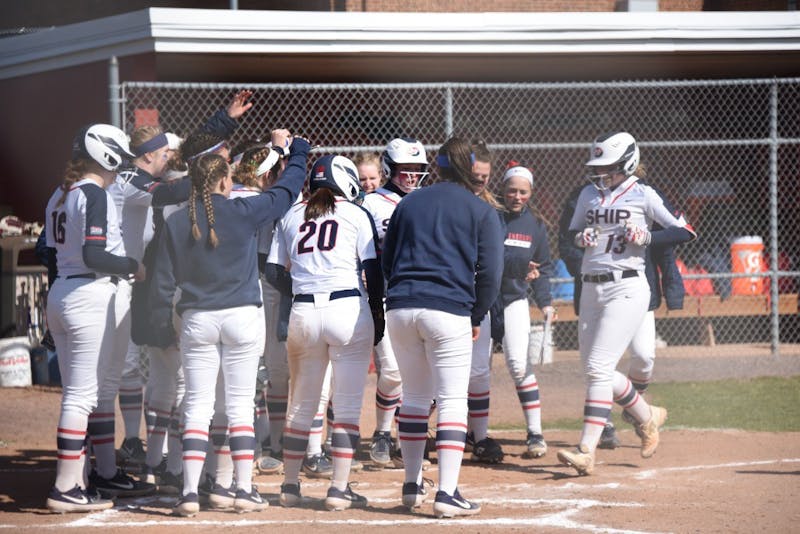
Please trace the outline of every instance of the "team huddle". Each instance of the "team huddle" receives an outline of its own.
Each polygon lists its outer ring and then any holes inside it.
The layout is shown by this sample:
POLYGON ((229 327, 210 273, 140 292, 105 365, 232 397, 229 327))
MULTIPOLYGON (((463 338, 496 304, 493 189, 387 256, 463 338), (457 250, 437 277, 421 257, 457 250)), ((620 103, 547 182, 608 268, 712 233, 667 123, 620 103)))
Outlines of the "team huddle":
MULTIPOLYGON (((398 498, 412 512, 431 500, 436 518, 475 515, 482 507, 459 494, 458 480, 465 449, 473 462, 502 463, 505 453, 488 431, 492 340, 501 343, 526 424, 525 459, 546 456, 538 383, 529 351, 531 300, 549 322, 556 319, 549 283, 553 273, 546 222, 533 205, 534 173, 513 161, 504 172, 498 198, 489 191, 492 157, 485 144, 454 136, 439 147, 432 165, 420 140, 394 138, 381 154, 363 154, 353 160, 335 153, 309 161, 310 142, 284 129, 272 130, 269 141, 249 141, 231 149, 227 142, 251 105, 249 91, 240 91, 231 102, 183 140, 154 126, 140 126, 130 136, 108 124, 93 124, 77 132, 63 182, 47 204, 43 248, 52 276, 46 316, 57 349, 63 392, 57 435, 57 473, 46 507, 57 513, 111 509, 115 499, 159 493, 176 494, 173 514, 190 518, 205 507, 242 513, 261 511, 269 505, 253 483, 253 472, 283 475, 278 502, 285 507, 308 507, 300 476, 331 479, 323 505, 330 511, 368 507, 368 498, 354 491, 349 477, 364 467, 358 459, 362 400, 373 355, 377 378, 374 427, 368 453, 371 469, 403 469, 398 498), (431 467, 429 435, 434 436, 438 481, 435 493, 423 473, 431 467), (126 439, 115 449, 115 405, 119 403, 126 439), (148 355, 146 379, 139 366, 143 350, 148 355), (146 442, 139 439, 142 409, 146 425, 146 442)), ((661 282, 651 280, 654 258, 695 237, 693 229, 657 190, 645 183, 638 147, 632 135, 620 132, 597 137, 587 165, 590 182, 578 189, 562 215, 559 249, 579 287, 579 344, 586 380, 583 430, 576 449, 558 451, 558 460, 583 475, 591 475, 615 402, 642 440, 641 457, 654 455, 667 409, 647 404, 642 395, 652 377, 655 343, 654 308, 660 304, 661 282), (615 368, 628 347, 633 357, 627 375, 615 368)))

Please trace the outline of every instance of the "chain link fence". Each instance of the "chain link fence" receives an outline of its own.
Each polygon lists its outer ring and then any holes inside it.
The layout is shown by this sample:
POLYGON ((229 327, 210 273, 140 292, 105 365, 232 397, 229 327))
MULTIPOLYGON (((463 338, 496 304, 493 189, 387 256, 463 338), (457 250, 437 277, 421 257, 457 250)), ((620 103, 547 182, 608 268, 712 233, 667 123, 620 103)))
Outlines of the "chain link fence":
MULTIPOLYGON (((237 89, 254 89, 253 108, 242 118, 231 144, 254 138, 267 139, 272 128, 285 127, 312 140, 317 153, 334 152, 350 156, 367 151, 380 152, 392 137, 418 137, 426 146, 430 161, 438 148, 452 133, 486 141, 493 154, 493 177, 490 188, 499 194, 500 175, 511 158, 535 169, 534 203, 549 224, 552 256, 558 258, 557 223, 566 197, 582 181, 590 143, 600 133, 621 129, 632 133, 639 143, 648 180, 685 211, 700 238, 677 249, 688 295, 683 310, 656 311, 659 350, 679 353, 800 353, 797 297, 800 271, 800 219, 797 208, 800 182, 800 79, 751 80, 519 84, 193 84, 125 82, 121 86, 121 116, 127 132, 141 124, 159 123, 165 130, 185 135, 202 124, 214 112, 226 106, 237 89)), ((561 275, 554 280, 557 294, 563 300, 554 332, 555 351, 577 349, 577 328, 569 301, 571 278, 561 275)))

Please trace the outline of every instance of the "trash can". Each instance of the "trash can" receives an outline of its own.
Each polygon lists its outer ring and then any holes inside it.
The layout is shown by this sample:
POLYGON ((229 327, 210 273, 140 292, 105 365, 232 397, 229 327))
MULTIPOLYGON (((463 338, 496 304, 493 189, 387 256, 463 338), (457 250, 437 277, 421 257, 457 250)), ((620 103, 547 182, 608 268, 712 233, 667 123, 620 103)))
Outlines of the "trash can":
MULTIPOLYGON (((760 273, 766 270, 763 256, 764 248, 763 239, 759 236, 741 236, 733 239, 731 243, 731 256, 732 272, 737 274, 748 273, 760 273)), ((741 277, 732 279, 732 295, 761 295, 763 290, 764 278, 759 277, 741 277)))
POLYGON ((0 339, 0 387, 21 387, 30 386, 32 382, 30 356, 30 343, 27 337, 12 337, 8 338, 0 339))

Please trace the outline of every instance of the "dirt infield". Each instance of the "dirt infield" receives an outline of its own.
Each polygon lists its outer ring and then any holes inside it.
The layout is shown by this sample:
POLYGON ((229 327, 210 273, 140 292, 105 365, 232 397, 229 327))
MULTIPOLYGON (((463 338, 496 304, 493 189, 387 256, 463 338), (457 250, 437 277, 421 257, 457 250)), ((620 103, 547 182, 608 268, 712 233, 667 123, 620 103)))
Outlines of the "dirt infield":
MULTIPOLYGON (((89 528, 104 532, 131 532, 132 528, 154 532, 210 532, 233 526, 237 532, 275 531, 288 532, 323 526, 355 532, 373 532, 384 526, 403 533, 419 529, 460 532, 535 528, 537 532, 800 532, 800 433, 750 433, 726 430, 685 430, 678 421, 668 420, 657 455, 646 461, 639 456, 637 436, 623 425, 619 433, 624 446, 613 451, 598 451, 596 475, 578 478, 554 458, 557 448, 575 446, 578 431, 550 431, 545 434, 550 450, 542 460, 522 460, 524 431, 492 431, 508 454, 500 466, 486 467, 465 461, 459 486, 464 495, 483 504, 482 514, 461 520, 436 520, 426 504, 419 513, 409 514, 399 504, 402 471, 364 471, 353 476, 359 491, 370 499, 369 509, 327 513, 321 504, 328 483, 303 479, 303 492, 310 502, 302 509, 283 509, 276 503, 281 476, 258 476, 254 480, 272 505, 267 511, 248 515, 203 511, 194 518, 184 519, 169 516, 174 497, 162 496, 121 500, 113 510, 84 515, 53 515, 42 507, 55 473, 54 429, 58 415, 60 390, 53 388, 0 389, 3 411, 0 421, 0 528, 31 530, 89 528)), ((710 380, 719 378, 800 374, 800 356, 790 350, 777 360, 760 354, 763 348, 753 347, 749 356, 728 351, 687 356, 660 350, 656 373, 659 381, 710 380)), ((581 415, 584 388, 576 354, 556 353, 556 362, 537 371, 542 391, 544 421, 581 415)), ((523 424, 511 382, 499 355, 494 362, 491 426, 496 429, 523 424)), ((375 381, 372 375, 365 396, 362 435, 370 435, 373 425, 372 409, 375 381)), ((435 463, 426 476, 437 479, 435 463)))

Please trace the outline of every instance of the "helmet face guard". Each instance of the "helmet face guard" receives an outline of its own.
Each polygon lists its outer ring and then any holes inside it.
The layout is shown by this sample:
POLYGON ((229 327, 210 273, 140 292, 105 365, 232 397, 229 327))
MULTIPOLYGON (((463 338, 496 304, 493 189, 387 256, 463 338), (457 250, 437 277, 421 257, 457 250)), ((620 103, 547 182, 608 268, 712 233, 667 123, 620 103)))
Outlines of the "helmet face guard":
POLYGON ((426 171, 399 171, 391 180, 402 190, 407 193, 409 193, 421 187, 424 180, 430 173, 426 171))
POLYGON ((398 138, 393 140, 388 144, 381 157, 381 164, 382 170, 387 179, 391 181, 404 192, 409 193, 421 187, 421 183, 428 175, 428 163, 424 147, 420 141, 410 138, 398 138), (407 164, 416 166, 422 170, 409 171, 401 170, 398 173, 397 166, 407 164))
POLYGON ((604 167, 589 167, 589 173, 585 175, 585 179, 591 183, 594 187, 600 191, 608 191, 610 186, 606 185, 606 181, 611 179, 615 175, 622 174, 627 175, 621 165, 614 168, 602 170, 604 167))

